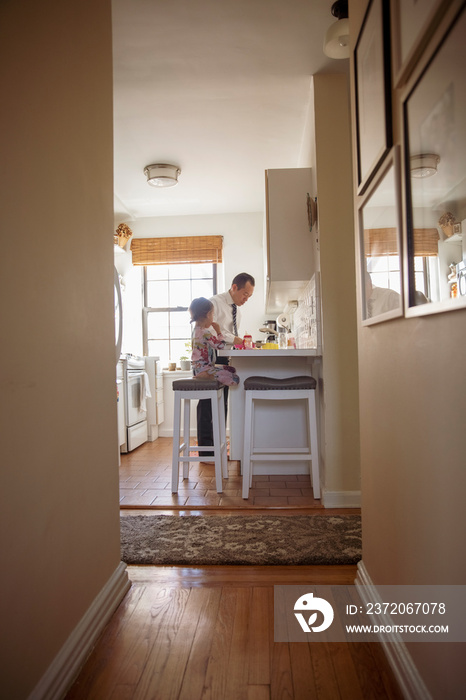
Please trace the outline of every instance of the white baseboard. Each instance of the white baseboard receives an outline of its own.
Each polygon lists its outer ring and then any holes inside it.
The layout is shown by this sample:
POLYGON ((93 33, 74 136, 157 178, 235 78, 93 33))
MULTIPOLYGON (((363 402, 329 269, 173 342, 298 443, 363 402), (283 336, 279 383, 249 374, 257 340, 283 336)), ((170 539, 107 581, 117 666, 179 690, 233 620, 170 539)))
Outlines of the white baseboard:
POLYGON ((131 585, 126 572, 126 565, 121 561, 118 567, 96 597, 91 605, 71 634, 38 684, 30 695, 28 700, 60 700, 71 685, 92 649, 98 637, 111 617, 131 585))
MULTIPOLYGON (((405 699, 410 700, 433 700, 411 657, 405 644, 394 632, 388 641, 381 641, 382 647, 389 664, 393 671, 405 699)), ((358 571, 355 583, 360 596, 364 603, 383 603, 382 599, 380 598, 363 562, 361 560, 357 565, 358 571)), ((382 614, 378 620, 374 614, 374 623, 387 627, 387 618, 382 614)))
POLYGON ((322 494, 322 501, 325 508, 361 508, 361 491, 330 491, 323 489, 322 494))

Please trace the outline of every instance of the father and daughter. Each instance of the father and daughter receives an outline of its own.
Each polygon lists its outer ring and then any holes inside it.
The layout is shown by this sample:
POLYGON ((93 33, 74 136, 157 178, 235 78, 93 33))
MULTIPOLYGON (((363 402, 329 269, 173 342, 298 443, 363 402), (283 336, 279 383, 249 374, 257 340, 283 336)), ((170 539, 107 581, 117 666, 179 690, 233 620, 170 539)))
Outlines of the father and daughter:
POLYGON ((189 308, 191 322, 195 324, 192 336, 192 367, 194 376, 199 379, 216 379, 226 386, 232 386, 239 383, 239 378, 234 367, 227 365, 215 366, 216 356, 216 351, 225 348, 225 339, 221 333, 220 326, 214 320, 214 307, 211 301, 203 297, 193 299, 189 308), (211 327, 216 333, 211 333, 211 327))

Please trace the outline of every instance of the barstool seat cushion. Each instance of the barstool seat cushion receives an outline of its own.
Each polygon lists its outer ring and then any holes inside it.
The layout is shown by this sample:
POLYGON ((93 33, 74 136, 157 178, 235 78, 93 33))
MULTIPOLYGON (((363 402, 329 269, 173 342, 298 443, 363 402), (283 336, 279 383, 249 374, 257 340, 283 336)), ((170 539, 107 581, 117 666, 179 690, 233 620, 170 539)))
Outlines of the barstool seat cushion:
POLYGON ((181 379, 173 381, 173 391, 209 391, 221 389, 224 385, 219 381, 214 379, 212 380, 208 380, 192 378, 193 379, 181 379))
POLYGON ((310 376, 294 376, 286 378, 276 378, 261 376, 251 376, 244 380, 244 390, 315 390, 316 386, 316 379, 310 376))

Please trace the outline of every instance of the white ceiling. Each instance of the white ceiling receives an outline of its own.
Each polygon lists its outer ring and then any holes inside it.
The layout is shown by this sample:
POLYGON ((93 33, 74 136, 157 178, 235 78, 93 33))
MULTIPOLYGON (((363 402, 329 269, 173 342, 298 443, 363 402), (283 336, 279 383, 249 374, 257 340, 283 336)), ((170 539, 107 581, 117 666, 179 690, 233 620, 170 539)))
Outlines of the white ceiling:
POLYGON ((327 28, 335 20, 330 10, 334 0, 161 0, 113 0, 115 213, 119 220, 129 221, 142 217, 263 211, 264 204, 264 171, 269 168, 305 167, 310 165, 309 110, 311 75, 320 72, 346 72, 349 61, 328 59, 323 53, 323 39, 327 28), (143 168, 150 163, 170 163, 181 167, 180 183, 174 188, 153 188, 147 184, 143 168))

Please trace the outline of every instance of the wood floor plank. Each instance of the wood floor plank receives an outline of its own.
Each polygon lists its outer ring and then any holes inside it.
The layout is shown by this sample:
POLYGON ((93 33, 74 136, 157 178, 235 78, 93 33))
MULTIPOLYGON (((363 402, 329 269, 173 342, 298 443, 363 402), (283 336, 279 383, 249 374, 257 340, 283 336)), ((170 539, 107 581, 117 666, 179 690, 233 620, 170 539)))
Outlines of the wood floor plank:
POLYGON ((374 661, 371 650, 373 643, 364 642, 348 643, 347 648, 353 659, 353 662, 356 669, 361 689, 365 700, 378 700, 381 698, 387 698, 386 690, 378 668, 374 661))
POLYGON ((131 633, 122 649, 122 654, 117 654, 115 658, 116 669, 114 675, 116 682, 131 684, 136 688, 146 670, 155 645, 160 643, 164 629, 176 629, 188 598, 189 591, 185 589, 171 588, 165 587, 155 591, 147 589, 142 599, 138 615, 135 619, 136 624, 132 626, 131 633))
MULTIPOLYGON (((365 696, 360 684, 359 675, 355 667, 352 655, 346 643, 333 642, 329 645, 333 664, 341 697, 350 700, 365 700, 365 696)), ((385 696, 381 694, 380 700, 385 696)))
POLYGON ((237 598, 235 589, 229 588, 222 588, 220 604, 217 619, 213 630, 211 654, 209 660, 206 671, 205 681, 203 690, 201 700, 215 700, 225 697, 227 684, 228 668, 231 650, 232 633, 235 619, 237 598))
POLYGON ((247 652, 248 648, 249 623, 251 611, 252 599, 252 589, 248 587, 246 588, 235 588, 236 602, 231 641, 230 656, 228 662, 226 690, 225 695, 225 700, 236 700, 242 697, 247 697, 247 690, 249 670, 249 661, 247 652))
POLYGON ((271 670, 270 665, 271 659, 271 655, 269 651, 269 642, 271 635, 271 627, 273 627, 273 617, 270 616, 270 611, 273 610, 273 587, 254 587, 252 591, 252 607, 250 621, 250 629, 248 655, 249 659, 249 666, 248 685, 270 686, 271 680, 271 670))
POLYGON ((338 683, 331 657, 331 643, 323 642, 309 642, 309 647, 311 655, 312 667, 317 695, 318 700, 335 700, 335 698, 340 698, 338 683))
POLYGON ((209 596, 201 610, 198 622, 179 695, 179 700, 190 700, 202 697, 205 685, 207 669, 213 650, 213 634, 218 617, 222 590, 218 588, 206 589, 209 596))
POLYGON ((403 700, 403 695, 396 681, 393 673, 388 665, 383 649, 382 644, 372 643, 370 646, 370 650, 374 664, 378 671, 384 688, 385 689, 388 700, 403 700))
POLYGON ((294 691, 294 697, 309 700, 317 700, 318 697, 314 677, 312 670, 312 662, 309 644, 303 643, 289 643, 293 687, 294 691))
POLYGON ((161 658, 153 652, 163 641, 164 630, 176 629, 185 608, 190 591, 186 589, 165 587, 155 589, 146 587, 140 599, 137 611, 133 614, 131 624, 124 628, 115 641, 112 647, 112 655, 106 666, 95 680, 93 691, 89 696, 89 700, 101 700, 111 694, 118 685, 130 685, 133 689, 134 698, 138 687, 147 672, 147 668, 156 660, 157 668, 161 667, 161 658))
POLYGON ((109 697, 109 700, 133 700, 134 694, 134 685, 127 685, 116 685, 112 693, 109 697))
POLYGON ((271 678, 271 700, 294 700, 292 674, 289 643, 274 643, 273 648, 271 678))
POLYGON ((146 667, 144 675, 135 692, 135 700, 176 700, 179 696, 180 691, 200 616, 210 597, 209 589, 193 588, 188 591, 188 597, 181 616, 177 616, 176 624, 163 627, 158 635, 155 653, 146 667))
POLYGON ((270 685, 249 685, 247 690, 248 694, 247 696, 247 700, 270 700, 270 685))

